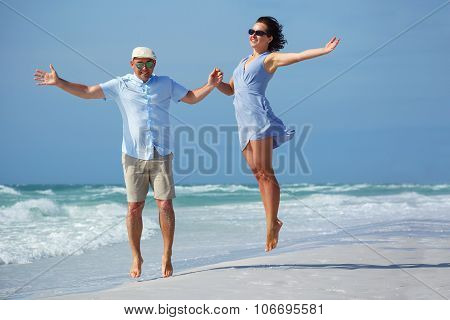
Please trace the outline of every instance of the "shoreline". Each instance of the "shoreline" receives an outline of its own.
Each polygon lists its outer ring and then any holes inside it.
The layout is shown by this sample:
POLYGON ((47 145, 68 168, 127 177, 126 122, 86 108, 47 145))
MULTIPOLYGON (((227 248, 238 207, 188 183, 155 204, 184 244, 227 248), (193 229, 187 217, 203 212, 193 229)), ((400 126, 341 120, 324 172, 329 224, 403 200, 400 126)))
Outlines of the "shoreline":
POLYGON ((169 278, 144 278, 109 289, 84 293, 63 295, 45 298, 52 300, 89 300, 93 299, 158 300, 181 299, 185 300, 248 299, 282 299, 286 300, 301 299, 392 299, 396 300, 409 299, 450 299, 450 242, 444 238, 420 238, 394 237, 385 239, 363 239, 371 248, 361 243, 346 243, 311 246, 306 243, 278 249, 272 253, 256 257, 213 264, 180 272, 169 278))

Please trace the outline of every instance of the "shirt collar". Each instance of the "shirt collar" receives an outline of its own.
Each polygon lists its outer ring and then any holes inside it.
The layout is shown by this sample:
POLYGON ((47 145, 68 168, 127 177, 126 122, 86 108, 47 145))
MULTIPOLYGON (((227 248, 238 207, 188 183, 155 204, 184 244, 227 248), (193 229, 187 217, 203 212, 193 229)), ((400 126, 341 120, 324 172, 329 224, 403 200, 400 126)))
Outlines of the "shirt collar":
POLYGON ((146 84, 148 84, 151 80, 152 79, 155 77, 155 74, 152 74, 149 79, 148 79, 146 83, 139 78, 133 73, 130 78, 134 81, 141 85, 146 84))

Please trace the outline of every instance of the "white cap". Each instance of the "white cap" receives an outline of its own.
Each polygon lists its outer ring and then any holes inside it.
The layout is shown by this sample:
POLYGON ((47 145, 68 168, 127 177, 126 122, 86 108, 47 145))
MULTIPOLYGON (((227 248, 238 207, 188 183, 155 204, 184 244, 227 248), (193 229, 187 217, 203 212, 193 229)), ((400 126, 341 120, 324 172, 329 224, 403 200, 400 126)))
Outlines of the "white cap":
POLYGON ((137 47, 133 49, 132 54, 132 59, 135 58, 149 58, 155 60, 156 60, 156 56, 153 50, 149 48, 145 47, 137 47))

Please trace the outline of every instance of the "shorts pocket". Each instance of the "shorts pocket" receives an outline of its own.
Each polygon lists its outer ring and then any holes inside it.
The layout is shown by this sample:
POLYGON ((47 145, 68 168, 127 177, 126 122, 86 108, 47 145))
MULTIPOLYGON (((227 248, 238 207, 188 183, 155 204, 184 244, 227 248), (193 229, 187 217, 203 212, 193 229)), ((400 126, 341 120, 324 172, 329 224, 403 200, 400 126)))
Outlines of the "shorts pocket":
POLYGON ((122 159, 122 166, 123 164, 124 173, 129 174, 143 174, 144 172, 144 163, 138 159, 129 156, 125 154, 123 154, 122 159))

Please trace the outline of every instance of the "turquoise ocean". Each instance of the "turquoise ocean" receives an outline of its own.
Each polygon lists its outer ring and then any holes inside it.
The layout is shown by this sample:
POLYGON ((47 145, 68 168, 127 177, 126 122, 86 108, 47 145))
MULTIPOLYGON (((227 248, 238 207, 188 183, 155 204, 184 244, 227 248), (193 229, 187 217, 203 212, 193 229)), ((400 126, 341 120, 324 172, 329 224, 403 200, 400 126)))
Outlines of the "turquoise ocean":
MULTIPOLYGON (((112 287, 132 280, 127 276, 131 259, 125 226, 126 200, 125 188, 121 185, 0 185, 0 299, 26 299, 45 298, 69 293, 93 291, 112 287)), ((450 239, 450 185, 419 185, 409 184, 387 185, 359 184, 290 184, 281 186, 281 201, 279 216, 284 223, 278 248, 272 254, 307 247, 321 246, 342 242, 356 242, 360 238, 383 239, 387 237, 410 237, 428 241, 438 238, 450 239)), ((264 213, 257 185, 210 185, 181 185, 176 187, 177 196, 174 202, 176 226, 173 261, 175 273, 201 266, 264 254, 265 226, 264 213)), ((160 261, 162 246, 156 207, 150 194, 144 212, 144 226, 142 249, 144 258, 143 273, 140 281, 148 281, 160 277, 160 261)))

